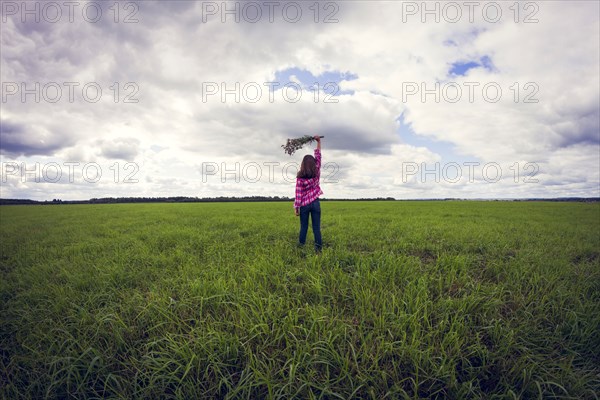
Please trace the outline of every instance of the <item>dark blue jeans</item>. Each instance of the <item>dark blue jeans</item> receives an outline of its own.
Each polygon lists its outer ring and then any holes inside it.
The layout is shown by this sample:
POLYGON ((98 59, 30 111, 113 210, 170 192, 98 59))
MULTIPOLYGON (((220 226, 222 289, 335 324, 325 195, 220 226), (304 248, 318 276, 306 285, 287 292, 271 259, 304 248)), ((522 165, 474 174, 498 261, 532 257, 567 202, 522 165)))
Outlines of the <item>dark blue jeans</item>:
POLYGON ((322 244, 321 232, 320 228, 321 210, 319 198, 310 203, 310 204, 300 207, 300 224, 299 243, 304 246, 308 230, 309 214, 312 221, 312 228, 314 236, 315 248, 317 251, 321 250, 322 244))

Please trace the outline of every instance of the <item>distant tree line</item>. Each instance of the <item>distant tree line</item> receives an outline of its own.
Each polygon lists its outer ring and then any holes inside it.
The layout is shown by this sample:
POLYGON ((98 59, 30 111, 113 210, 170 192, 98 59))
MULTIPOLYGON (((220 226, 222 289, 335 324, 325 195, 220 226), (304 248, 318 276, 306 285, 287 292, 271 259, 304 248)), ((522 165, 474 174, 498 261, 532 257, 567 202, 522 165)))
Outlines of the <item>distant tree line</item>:
MULTIPOLYGON (((232 197, 225 196, 213 197, 205 197, 201 198, 197 197, 175 196, 173 197, 116 197, 94 198, 87 200, 68 200, 54 199, 51 201, 39 201, 28 199, 4 199, 0 198, 0 205, 44 205, 67 204, 105 204, 128 203, 180 203, 225 202, 292 202, 295 200, 291 197, 269 196, 254 196, 232 197)), ((400 201, 541 201, 564 202, 599 202, 600 198, 596 197, 587 198, 577 197, 565 197, 563 198, 536 198, 514 199, 473 199, 447 198, 415 199, 397 200, 400 201)), ((378 197, 376 198, 358 198, 354 199, 336 198, 322 198, 321 201, 398 201, 392 197, 378 197)))
MULTIPOLYGON (((40 205, 51 204, 103 204, 126 203, 184 203, 207 202, 293 202, 294 198, 289 197, 271 196, 254 196, 232 197, 227 196, 211 197, 205 197, 201 198, 197 197, 176 196, 172 197, 116 197, 94 198, 87 200, 68 200, 54 199, 51 201, 39 201, 27 199, 0 199, 0 205, 21 204, 36 204, 40 205)), ((397 199, 391 197, 380 197, 376 198, 344 199, 329 199, 323 198, 322 201, 393 201, 397 199)))

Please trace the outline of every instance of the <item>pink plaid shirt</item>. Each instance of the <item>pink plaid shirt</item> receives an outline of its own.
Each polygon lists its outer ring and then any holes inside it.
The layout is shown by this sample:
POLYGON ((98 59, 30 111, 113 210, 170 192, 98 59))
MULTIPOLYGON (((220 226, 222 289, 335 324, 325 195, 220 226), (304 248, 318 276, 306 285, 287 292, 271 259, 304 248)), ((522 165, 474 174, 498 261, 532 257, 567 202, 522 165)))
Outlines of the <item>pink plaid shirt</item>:
POLYGON ((319 149, 314 149, 314 156, 316 161, 317 173, 315 177, 310 179, 302 178, 297 178, 296 181, 294 209, 309 204, 318 198, 323 193, 319 185, 320 177, 321 157, 321 153, 319 149))

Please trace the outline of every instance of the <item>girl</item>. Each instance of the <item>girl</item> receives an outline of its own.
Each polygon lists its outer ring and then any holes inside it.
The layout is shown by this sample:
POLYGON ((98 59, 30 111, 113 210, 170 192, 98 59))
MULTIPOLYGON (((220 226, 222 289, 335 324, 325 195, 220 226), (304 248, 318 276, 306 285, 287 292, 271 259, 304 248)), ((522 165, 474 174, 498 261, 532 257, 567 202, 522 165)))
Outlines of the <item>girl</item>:
POLYGON ((317 147, 314 151, 314 157, 311 155, 304 156, 300 169, 297 175, 294 207, 295 211, 295 215, 300 217, 299 246, 305 245, 308 228, 309 214, 312 221, 312 228, 314 236, 315 248, 317 252, 321 252, 322 244, 320 225, 321 210, 320 207, 319 196, 323 193, 319 184, 320 178, 321 156, 321 140, 320 136, 316 135, 317 147))

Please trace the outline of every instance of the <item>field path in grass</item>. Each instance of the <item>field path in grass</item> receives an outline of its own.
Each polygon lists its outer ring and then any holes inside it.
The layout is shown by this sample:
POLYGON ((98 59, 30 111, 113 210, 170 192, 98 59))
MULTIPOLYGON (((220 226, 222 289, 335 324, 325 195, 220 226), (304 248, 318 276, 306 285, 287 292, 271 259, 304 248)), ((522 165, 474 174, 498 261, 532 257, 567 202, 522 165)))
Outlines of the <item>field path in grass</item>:
POLYGON ((599 398, 600 385, 600 203, 515 202, 322 202, 323 253, 316 255, 310 246, 296 248, 299 225, 290 203, 220 203, 0 206, 0 399, 37 398, 363 398, 599 398))

